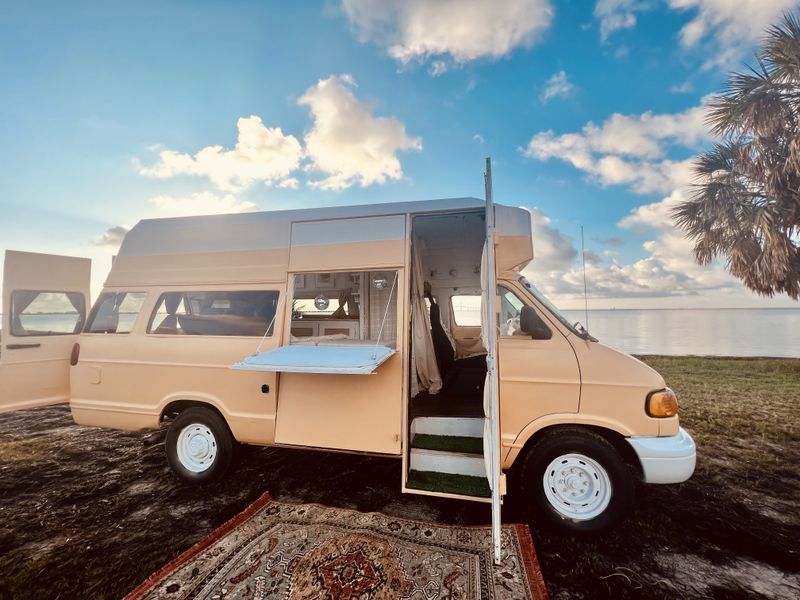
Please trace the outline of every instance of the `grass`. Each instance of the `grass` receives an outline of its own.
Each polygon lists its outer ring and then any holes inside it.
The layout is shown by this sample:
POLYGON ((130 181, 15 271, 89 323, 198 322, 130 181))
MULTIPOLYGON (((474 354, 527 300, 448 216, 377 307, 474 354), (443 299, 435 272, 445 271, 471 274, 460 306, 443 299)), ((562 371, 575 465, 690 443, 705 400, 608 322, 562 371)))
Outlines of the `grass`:
POLYGON ((668 384, 678 393, 681 423, 690 429, 702 453, 700 458, 741 466, 736 469, 707 469, 710 465, 701 459, 699 469, 735 488, 745 483, 755 489, 770 489, 775 481, 781 482, 786 474, 795 480, 800 474, 800 468, 790 462, 798 457, 797 442, 800 438, 800 361, 765 359, 721 359, 652 357, 645 361, 664 375, 668 384))
MULTIPOLYGON (((148 441, 148 435, 76 426, 65 406, 0 414, 0 600, 37 597, 117 599, 267 491, 278 500, 317 503, 447 524, 484 525, 491 521, 487 504, 400 493, 401 461, 389 458, 287 449, 250 447, 242 450, 234 468, 223 481, 204 488, 179 482, 166 467, 163 443, 148 441)), ((634 512, 617 528, 596 536, 575 536, 549 531, 534 521, 532 527, 538 558, 552 598, 657 598, 792 599, 800 597, 800 372, 800 360, 676 358, 644 357, 679 395, 681 421, 698 443, 698 464, 694 477, 682 485, 638 485, 634 512)), ((516 500, 512 490, 503 505, 503 522, 520 522, 526 519, 525 506, 516 500)))
POLYGON ((0 442, 0 461, 6 462, 21 461, 33 461, 41 457, 52 445, 49 441, 41 439, 26 440, 6 441, 0 442))
POLYGON ((426 471, 410 470, 407 481, 407 487, 415 489, 440 492, 486 498, 492 496, 486 477, 481 477, 426 471))
POLYGON ((656 598, 800 598, 800 360, 644 357, 645 362, 661 373, 679 397, 681 424, 691 432, 698 446, 698 463, 693 477, 683 484, 667 486, 638 485, 635 512, 619 527, 600 536, 566 536, 534 526, 534 537, 551 594, 563 592, 565 597, 656 598))
POLYGON ((483 454, 483 439, 474 437, 462 436, 452 436, 425 434, 415 434, 411 443, 411 447, 422 449, 460 453, 483 454))

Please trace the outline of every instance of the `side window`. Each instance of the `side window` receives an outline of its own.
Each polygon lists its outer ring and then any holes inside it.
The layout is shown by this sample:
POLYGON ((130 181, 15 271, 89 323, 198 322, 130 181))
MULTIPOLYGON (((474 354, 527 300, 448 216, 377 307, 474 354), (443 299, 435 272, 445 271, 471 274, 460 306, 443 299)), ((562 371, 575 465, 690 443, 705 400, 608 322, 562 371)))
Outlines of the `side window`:
POLYGON ((263 336, 269 326, 268 335, 272 335, 279 296, 279 292, 267 290, 255 290, 253 291, 198 291, 166 292, 159 297, 147 328, 147 333, 173 335, 253 336, 263 336))
POLYGON ((482 318, 481 313, 482 299, 480 295, 452 295, 450 301, 453 319, 456 325, 462 327, 480 327, 482 318))
POLYGON ((130 333, 134 325, 146 295, 144 292, 112 292, 102 294, 98 299, 91 313, 84 333, 110 333, 123 334, 130 333))
POLYGON ((500 297, 499 318, 499 327, 501 336, 528 336, 520 330, 520 316, 524 302, 512 291, 502 287, 498 287, 498 293, 500 297))
POLYGON ((16 337, 35 336, 66 335, 78 333, 82 329, 85 313, 85 300, 83 294, 78 292, 22 291, 18 290, 11 293, 11 334, 16 337))
POLYGON ((346 340, 379 342, 393 347, 397 345, 398 294, 397 285, 398 271, 360 271, 295 274, 292 301, 291 343, 302 343, 322 339, 342 341, 346 340))

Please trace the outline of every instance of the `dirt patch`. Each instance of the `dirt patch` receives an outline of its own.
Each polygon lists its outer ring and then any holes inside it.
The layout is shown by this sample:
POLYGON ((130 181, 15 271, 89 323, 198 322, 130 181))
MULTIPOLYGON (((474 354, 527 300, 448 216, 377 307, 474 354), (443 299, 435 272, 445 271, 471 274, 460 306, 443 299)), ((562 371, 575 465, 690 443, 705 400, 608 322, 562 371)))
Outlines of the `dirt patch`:
MULTIPOLYGON (((162 434, 138 434, 81 427, 74 424, 65 406, 0 414, 0 598, 117 598, 267 491, 276 499, 324 504, 443 523, 486 524, 491 520, 487 505, 400 494, 400 464, 399 460, 333 453, 248 447, 240 451, 236 467, 223 482, 207 487, 188 486, 175 478, 166 465, 162 434)), ((539 557, 552 598, 800 598, 800 425, 794 414, 800 401, 800 361, 743 361, 647 358, 680 394, 683 424, 692 431, 700 446, 697 472, 689 482, 676 486, 638 486, 636 508, 631 517, 614 531, 595 537, 563 536, 532 527, 539 557)), ((523 521, 524 511, 511 496, 502 510, 506 522, 523 521)))

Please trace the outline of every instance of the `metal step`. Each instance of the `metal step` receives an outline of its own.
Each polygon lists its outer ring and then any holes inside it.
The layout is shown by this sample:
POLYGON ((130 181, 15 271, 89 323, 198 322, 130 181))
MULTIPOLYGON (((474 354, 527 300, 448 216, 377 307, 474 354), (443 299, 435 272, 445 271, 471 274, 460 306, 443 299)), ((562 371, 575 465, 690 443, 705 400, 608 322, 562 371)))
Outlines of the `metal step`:
POLYGON ((410 444, 412 448, 471 454, 483 454, 483 441, 482 437, 462 436, 436 435, 421 433, 416 433, 413 437, 410 444))
POLYGON ((436 472, 411 470, 408 477, 406 487, 411 490, 419 490, 419 493, 432 493, 432 495, 443 495, 460 498, 467 500, 477 500, 484 501, 492 496, 486 477, 480 477, 436 472))
POLYGON ((412 420, 410 431, 412 440, 414 435, 419 433, 424 434, 448 436, 483 437, 485 418, 463 417, 417 417, 412 420))
POLYGON ((409 456, 409 469, 413 470, 464 475, 486 478, 485 462, 483 455, 441 451, 416 448, 411 448, 409 456))

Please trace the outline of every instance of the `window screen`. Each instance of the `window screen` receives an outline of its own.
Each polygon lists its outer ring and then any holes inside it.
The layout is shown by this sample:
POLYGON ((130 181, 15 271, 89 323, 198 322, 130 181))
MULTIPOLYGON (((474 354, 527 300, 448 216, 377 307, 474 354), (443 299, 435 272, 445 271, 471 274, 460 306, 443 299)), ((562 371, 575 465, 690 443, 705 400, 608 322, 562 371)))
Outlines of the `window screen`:
POLYGON ((312 338, 361 341, 377 342, 392 347, 396 347, 396 340, 398 305, 397 271, 360 271, 325 273, 304 273, 294 275, 291 330, 292 342, 306 342, 312 338))
POLYGON ((112 333, 123 334, 130 333, 134 325, 146 295, 144 292, 114 292, 102 294, 96 302, 84 331, 88 333, 112 333))
POLYGON ((85 300, 83 294, 76 292, 33 291, 19 290, 11 293, 11 334, 18 337, 33 336, 65 335, 78 333, 82 329, 85 313, 85 300))
POLYGON ((279 291, 255 290, 251 291, 191 291, 169 292, 160 295, 146 332, 155 334, 232 336, 263 336, 270 326, 268 335, 272 336, 279 295, 279 291))

